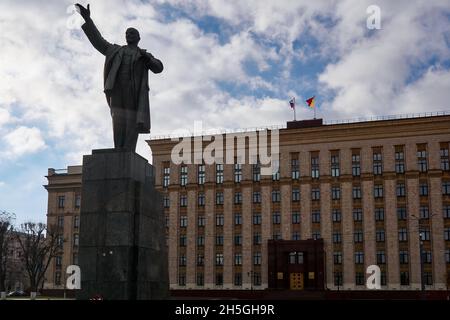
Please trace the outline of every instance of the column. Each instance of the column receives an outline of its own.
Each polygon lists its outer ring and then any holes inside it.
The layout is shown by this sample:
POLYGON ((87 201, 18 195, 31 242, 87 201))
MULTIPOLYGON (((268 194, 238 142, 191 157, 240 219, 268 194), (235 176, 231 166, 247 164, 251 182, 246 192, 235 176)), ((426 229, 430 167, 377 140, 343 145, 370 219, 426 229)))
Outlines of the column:
POLYGON ((400 289, 400 275, 399 254, 398 231, 398 224, 396 200, 396 181, 394 175, 393 179, 385 180, 385 213, 386 221, 385 225, 386 229, 386 238, 387 260, 387 281, 388 289, 400 289))
POLYGON ((410 284, 410 289, 421 289, 420 260, 420 251, 419 230, 419 226, 417 218, 419 217, 419 198, 418 191, 419 187, 418 176, 412 177, 407 177, 407 188, 408 202, 407 206, 408 216, 408 228, 409 240, 410 284), (418 217, 413 219, 413 216, 418 217))
POLYGON ((446 289, 446 282, 447 284, 446 273, 445 251, 444 230, 444 221, 442 213, 442 184, 440 176, 430 176, 430 208, 432 230, 431 229, 432 243, 432 250, 433 254, 432 258, 434 290, 442 290, 446 289))
POLYGON ((272 238, 272 230, 271 197, 271 189, 270 185, 262 185, 261 188, 261 194, 262 198, 261 207, 261 214, 262 218, 261 231, 262 243, 261 250, 262 260, 261 269, 262 283, 262 288, 267 288, 268 284, 268 258, 267 241, 272 238))
POLYGON ((345 290, 354 289, 355 287, 355 270, 354 259, 353 230, 353 219, 352 196, 352 182, 350 181, 341 183, 342 192, 341 190, 342 202, 342 232, 343 254, 343 284, 345 290))
POLYGON ((224 243, 223 247, 224 259, 223 275, 224 279, 223 289, 232 289, 234 281, 233 280, 233 265, 234 261, 233 256, 233 214, 234 216, 233 208, 234 196, 233 192, 233 188, 226 187, 228 188, 224 188, 224 224, 223 229, 224 243))
POLYGON ((292 235, 291 228, 291 203, 292 195, 291 185, 286 183, 281 185, 280 189, 281 195, 281 227, 282 239, 287 240, 291 240, 291 233, 292 235))
POLYGON ((215 225, 215 213, 214 215, 215 200, 214 187, 210 187, 205 190, 205 216, 206 220, 205 225, 205 246, 204 253, 205 251, 204 264, 204 285, 205 289, 213 289, 215 286, 215 225))
POLYGON ((326 287, 330 289, 334 289, 333 266, 333 247, 331 239, 332 222, 331 215, 331 187, 329 182, 325 182, 320 184, 321 200, 320 202, 321 206, 321 237, 323 238, 324 242, 325 257, 326 261, 325 265, 326 279, 326 287))
POLYGON ((196 242, 197 232, 196 234, 197 226, 196 212, 197 204, 197 193, 195 189, 189 187, 187 194, 188 199, 187 216, 188 221, 186 231, 187 237, 186 260, 186 288, 196 288, 196 242))
POLYGON ((362 191, 363 213, 363 223, 364 245, 364 265, 366 270, 369 265, 376 265, 376 251, 375 236, 376 230, 375 226, 374 205, 373 190, 374 186, 374 182, 371 180, 362 180, 362 191))
POLYGON ((242 277, 243 289, 250 289, 251 287, 250 279, 247 274, 252 268, 252 246, 253 242, 252 221, 252 186, 247 186, 242 188, 242 194, 243 198, 242 207, 242 252, 243 256, 242 267, 242 277))
POLYGON ((178 261, 179 237, 179 218, 178 214, 179 204, 179 194, 178 190, 170 190, 169 193, 170 200, 169 219, 169 239, 168 252, 169 274, 169 280, 170 288, 174 289, 178 288, 178 261))
POLYGON ((300 214, 301 216, 300 226, 301 232, 301 236, 300 234, 302 240, 310 239, 312 235, 311 234, 311 189, 310 180, 304 183, 302 180, 301 187, 301 204, 300 202, 301 210, 300 214))

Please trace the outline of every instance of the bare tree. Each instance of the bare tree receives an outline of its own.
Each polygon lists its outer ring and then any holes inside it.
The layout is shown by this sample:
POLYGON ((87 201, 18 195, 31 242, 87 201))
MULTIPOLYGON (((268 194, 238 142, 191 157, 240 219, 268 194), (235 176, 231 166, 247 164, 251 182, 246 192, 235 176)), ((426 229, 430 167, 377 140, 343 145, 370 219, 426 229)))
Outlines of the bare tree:
POLYGON ((17 239, 23 252, 23 258, 26 272, 27 272, 30 283, 31 295, 31 299, 35 298, 38 289, 43 282, 46 271, 53 258, 60 253, 61 249, 58 239, 60 230, 54 226, 48 226, 43 223, 26 222, 20 225, 20 234, 17 235, 17 239))
POLYGON ((6 291, 5 284, 7 271, 8 267, 9 249, 13 239, 12 237, 13 233, 13 226, 12 222, 14 218, 14 214, 2 211, 0 213, 0 299, 5 299, 6 295, 6 291))

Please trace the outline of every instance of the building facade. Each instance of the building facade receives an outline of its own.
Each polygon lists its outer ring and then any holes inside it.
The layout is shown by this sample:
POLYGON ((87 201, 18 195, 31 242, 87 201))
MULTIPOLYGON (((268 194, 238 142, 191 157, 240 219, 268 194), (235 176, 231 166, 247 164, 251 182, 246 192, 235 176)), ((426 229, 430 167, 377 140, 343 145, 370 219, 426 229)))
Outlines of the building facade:
MULTIPOLYGON (((170 157, 177 142, 170 139, 154 139, 147 141, 151 147, 157 187, 164 196, 169 264, 170 289, 262 289, 269 288, 323 290, 366 290, 367 266, 374 265, 381 267, 381 288, 389 290, 416 290, 421 288, 422 278, 426 289, 445 290, 450 283, 450 178, 449 163, 450 115, 329 125, 322 125, 320 121, 301 121, 289 123, 287 128, 279 130, 279 170, 271 175, 261 175, 262 166, 235 159, 235 163, 174 163, 170 157)), ((76 199, 81 183, 81 175, 49 173, 49 222, 64 219, 64 237, 72 240, 65 243, 63 262, 73 261, 74 249, 72 245, 76 232, 72 222, 77 213, 73 200, 67 200, 67 208, 58 208, 60 196, 76 199)), ((201 144, 206 149, 210 143, 204 140, 201 144)), ((223 135, 223 148, 228 146, 223 135)), ((232 150, 238 149, 233 140, 232 150)))

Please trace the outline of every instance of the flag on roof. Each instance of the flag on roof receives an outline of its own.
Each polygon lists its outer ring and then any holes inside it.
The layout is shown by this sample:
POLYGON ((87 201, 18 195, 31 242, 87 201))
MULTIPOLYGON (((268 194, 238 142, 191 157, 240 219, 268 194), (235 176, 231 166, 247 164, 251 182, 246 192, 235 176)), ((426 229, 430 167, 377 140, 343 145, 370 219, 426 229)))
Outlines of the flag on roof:
POLYGON ((312 97, 306 100, 307 105, 311 108, 314 108, 315 106, 315 96, 312 97))

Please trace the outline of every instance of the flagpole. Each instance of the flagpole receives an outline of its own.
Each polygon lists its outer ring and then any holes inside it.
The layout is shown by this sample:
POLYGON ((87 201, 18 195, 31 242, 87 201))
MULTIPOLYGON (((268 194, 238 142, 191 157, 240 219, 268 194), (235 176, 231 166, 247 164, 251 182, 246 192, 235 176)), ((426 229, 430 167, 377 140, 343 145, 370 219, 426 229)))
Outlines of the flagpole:
POLYGON ((314 106, 314 119, 316 119, 316 106, 314 106))
POLYGON ((294 121, 296 121, 296 108, 295 101, 295 97, 293 98, 294 100, 294 109, 293 107, 294 111, 294 121))

